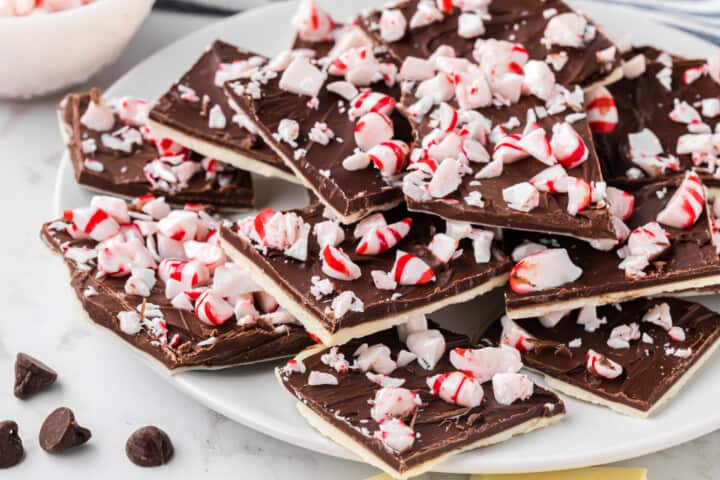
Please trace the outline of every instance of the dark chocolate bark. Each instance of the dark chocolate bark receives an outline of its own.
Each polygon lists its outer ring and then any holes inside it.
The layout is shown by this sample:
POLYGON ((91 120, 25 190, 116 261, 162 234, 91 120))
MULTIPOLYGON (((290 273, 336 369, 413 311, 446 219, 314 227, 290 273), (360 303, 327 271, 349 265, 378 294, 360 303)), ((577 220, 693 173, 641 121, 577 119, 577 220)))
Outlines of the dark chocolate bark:
MULTIPOLYGON (((551 312, 553 303, 561 303, 555 310, 565 309, 561 302, 576 302, 592 298, 594 303, 600 304, 646 296, 645 290, 659 288, 654 294, 665 293, 676 289, 667 289, 672 283, 692 281, 705 282, 702 286, 708 286, 707 279, 720 275, 720 261, 712 237, 712 231, 707 209, 690 229, 679 229, 662 225, 671 238, 671 246, 645 269, 646 276, 629 278, 618 266, 622 260, 615 251, 599 251, 585 242, 561 237, 552 237, 513 231, 506 232, 507 248, 512 249, 526 239, 541 243, 553 248, 565 248, 573 262, 584 271, 578 280, 560 287, 522 294, 506 289, 506 305, 508 313, 512 318, 526 316, 520 310, 532 308, 545 308, 551 312)), ((677 189, 681 181, 679 177, 648 185, 635 191, 635 209, 627 224, 631 230, 656 220, 657 216, 677 189)), ((689 286, 682 290, 696 288, 689 286)))
MULTIPOLYGON (((665 177, 680 175, 694 167, 708 188, 720 188, 720 179, 705 163, 695 166, 690 154, 677 155, 677 143, 680 136, 690 133, 686 124, 674 121, 669 117, 677 101, 686 102, 701 112, 698 101, 720 96, 720 85, 707 74, 688 84, 682 78, 688 69, 699 68, 706 64, 705 60, 688 60, 675 58, 672 66, 671 91, 658 80, 658 74, 667 67, 656 61, 659 51, 643 48, 634 50, 628 55, 646 54, 647 67, 645 73, 636 78, 625 78, 607 87, 613 97, 618 113, 618 125, 611 133, 594 133, 595 145, 603 167, 603 171, 608 182, 631 188, 665 177), (664 151, 663 156, 676 156, 679 161, 679 169, 669 169, 655 178, 644 172, 640 177, 627 174, 630 169, 643 172, 632 160, 628 135, 639 132, 646 128, 650 130, 658 137, 664 151)), ((720 117, 710 118, 702 116, 702 121, 714 131, 720 117)))
MULTIPOLYGON (((293 355, 313 343, 302 327, 290 324, 277 328, 260 324, 243 327, 230 320, 221 326, 210 326, 199 320, 195 313, 174 308, 165 295, 165 283, 159 278, 146 303, 157 305, 162 312, 168 333, 161 339, 145 329, 134 335, 125 334, 119 327, 118 312, 135 311, 143 302, 143 298, 125 294, 125 278, 104 277, 100 279, 96 278, 97 270, 83 268, 70 258, 64 258, 70 272, 71 286, 91 321, 109 330, 137 349, 153 357, 170 370, 189 368, 222 368, 293 355), (179 340, 176 346, 171 346, 167 340, 172 339, 176 334, 179 340)), ((41 237, 53 252, 62 254, 70 247, 94 247, 96 242, 89 240, 74 240, 64 232, 52 227, 52 222, 42 226, 41 237)))
MULTIPOLYGON (((381 387, 369 380, 363 372, 352 370, 341 375, 321 361, 322 351, 303 360, 306 369, 305 373, 286 373, 279 369, 281 381, 291 394, 330 425, 367 449, 384 464, 399 473, 419 467, 444 455, 456 453, 461 449, 503 433, 526 422, 541 419, 551 421, 565 414, 565 405, 556 395, 536 385, 533 394, 529 399, 502 406, 495 399, 491 382, 483 383, 484 399, 479 407, 468 408, 448 403, 432 394, 427 386, 426 377, 456 370, 449 361, 449 352, 455 348, 472 348, 469 338, 441 329, 446 343, 446 352, 433 370, 425 370, 416 361, 395 370, 388 376, 406 380, 402 387, 418 392, 422 402, 412 424, 417 436, 414 445, 408 450, 400 454, 388 451, 380 440, 371 435, 378 430, 378 423, 370 416, 370 402, 381 387), (338 386, 327 385, 308 386, 308 378, 311 371, 330 373, 338 378, 338 386)), ((381 343, 389 347, 393 359, 405 346, 398 337, 395 328, 344 344, 338 350, 351 363, 354 352, 363 344, 373 345, 381 343)))
POLYGON ((222 86, 215 85, 215 75, 222 64, 229 64, 261 56, 217 39, 210 47, 196 62, 157 102, 150 113, 150 119, 160 124, 179 131, 184 134, 267 164, 278 169, 289 173, 289 170, 271 149, 256 135, 231 120, 235 112, 230 106, 222 86), (220 106, 228 121, 225 129, 211 129, 208 125, 208 115, 202 99, 206 95, 210 104, 220 106), (178 89, 179 85, 193 90, 200 100, 192 102, 183 98, 183 92, 178 89))
MULTIPOLYGON (((333 335, 346 329, 367 324, 370 329, 373 322, 399 317, 415 310, 437 310, 438 306, 430 307, 437 302, 457 303, 456 296, 468 301, 467 292, 489 282, 503 283, 511 262, 498 248, 494 247, 489 263, 476 263, 471 242, 467 239, 460 241, 459 256, 445 265, 430 252, 428 245, 434 234, 445 232, 445 222, 437 217, 407 212, 403 207, 385 213, 387 223, 391 224, 409 216, 413 219, 410 233, 393 248, 378 255, 357 255, 355 249, 360 240, 353 237, 353 226, 344 226, 345 240, 338 246, 362 269, 362 276, 356 280, 344 281, 330 278, 336 289, 331 294, 318 299, 311 293, 312 277, 329 278, 323 273, 319 246, 315 234, 310 234, 307 258, 304 262, 287 257, 282 251, 269 249, 265 255, 250 241, 233 230, 224 226, 221 234, 226 247, 231 249, 230 257, 237 255, 254 266, 297 305, 320 323, 324 334, 333 335), (377 270, 388 272, 392 270, 398 250, 410 253, 425 261, 434 270, 436 281, 423 285, 398 286, 393 290, 379 290, 374 284, 370 272, 377 270), (362 312, 349 311, 338 320, 328 308, 336 294, 350 290, 365 304, 362 312)), ((322 206, 316 205, 295 212, 311 225, 324 221, 322 206)), ((282 305, 292 313, 291 305, 282 305)), ((302 321, 301 314, 294 314, 302 321)), ((261 279, 255 279, 262 286, 261 279)))
MULTIPOLYGON (((527 49, 531 59, 545 59, 548 54, 564 51, 568 57, 567 64, 556 74, 557 82, 567 86, 579 84, 586 86, 604 79, 619 66, 619 57, 608 63, 599 62, 596 57, 597 53, 613 46, 613 42, 600 31, 596 33, 595 37, 581 48, 571 48, 554 45, 548 49, 541 40, 549 19, 544 16, 544 12, 554 10, 561 14, 573 11, 565 2, 557 0, 515 0, 511 2, 495 0, 489 4, 489 18, 484 20, 485 32, 478 38, 504 40, 521 44, 527 49)), ((400 63, 410 56, 426 59, 441 45, 448 45, 454 48, 457 56, 472 59, 472 53, 476 40, 464 38, 458 35, 458 18, 462 12, 458 8, 454 8, 453 12, 445 15, 442 21, 414 29, 408 28, 404 36, 398 41, 385 44, 375 27, 380 19, 381 12, 375 11, 360 17, 360 25, 377 43, 386 45, 390 54, 400 63)), ((409 23, 416 11, 420 0, 409 0, 401 3, 399 9, 409 23)))
MULTIPOLYGON (((562 193, 539 192, 539 205, 528 213, 511 208, 503 197, 503 190, 528 180, 549 167, 531 156, 503 165, 503 174, 494 178, 476 179, 474 175, 487 164, 481 163, 469 163, 472 173, 464 175, 459 188, 446 197, 424 200, 414 199, 406 195, 406 201, 410 210, 433 214, 452 220, 499 227, 542 232, 591 239, 615 238, 609 212, 604 205, 592 204, 573 215, 567 212, 569 195, 562 193), (484 206, 473 205, 466 200, 473 192, 480 192, 484 206)), ((593 147, 592 135, 585 118, 572 123, 573 129, 579 134, 589 151, 587 160, 575 167, 567 170, 569 176, 582 179, 591 184, 604 181, 599 161, 593 147)), ((502 108, 491 107, 478 110, 493 121, 493 125, 501 125, 514 117, 523 122, 522 126, 515 127, 507 132, 522 134, 528 110, 544 104, 538 98, 525 96, 518 103, 502 108)), ((560 114, 538 119, 537 123, 551 136, 553 125, 564 122, 565 117, 571 110, 560 114)), ((422 138, 434 129, 430 115, 426 115, 422 122, 415 125, 418 138, 422 138)), ((403 108, 412 105, 417 99, 411 95, 403 95, 403 108)))
MULTIPOLYGON (((532 350, 521 353, 526 366, 611 402, 620 404, 647 413, 716 343, 720 337, 720 315, 699 304, 674 298, 637 299, 617 305, 602 306, 597 309, 597 316, 608 321, 592 333, 577 323, 579 310, 573 311, 552 328, 543 327, 536 319, 525 319, 517 323, 540 341, 532 350), (666 302, 670 308, 673 325, 683 329, 686 337, 683 342, 672 341, 666 330, 655 324, 640 321, 644 314, 651 308, 666 302), (586 353, 590 348, 623 366, 623 372, 617 379, 598 378, 586 369, 586 353), (629 348, 612 348, 606 344, 614 327, 638 323, 641 334, 647 335, 630 342, 629 348), (568 347, 574 341, 577 346, 568 347), (562 348, 552 346, 561 344, 562 348), (682 354, 676 355, 678 349, 682 354)), ((498 321, 486 333, 487 338, 496 343, 500 340, 501 329, 498 321)))
MULTIPOLYGON (((362 170, 352 171, 346 170, 342 164, 343 160, 353 154, 357 147, 354 137, 355 121, 349 119, 350 102, 324 88, 328 83, 343 79, 330 75, 317 96, 317 109, 309 106, 310 98, 287 92, 279 87, 281 73, 260 86, 260 98, 254 98, 242 92, 238 94, 235 86, 243 86, 249 83, 244 81, 232 82, 225 86, 228 96, 235 101, 263 138, 284 160, 309 188, 313 190, 321 201, 333 209, 347 223, 358 220, 371 212, 390 208, 402 202, 402 192, 397 182, 384 178, 378 170, 371 166, 362 170), (273 137, 283 119, 295 120, 299 125, 299 134, 294 147, 273 137), (326 146, 309 140, 310 131, 317 122, 325 122, 335 135, 326 146)), ((397 111, 390 116, 394 124, 395 138, 410 143, 411 133, 408 123, 397 111)), ((398 85, 390 87, 381 82, 371 85, 372 90, 399 98, 400 92, 398 85)))
MULTIPOLYGON (((160 157, 157 148, 144 138, 141 145, 134 144, 130 153, 106 147, 101 140, 103 133, 111 133, 126 126, 118 116, 112 129, 107 132, 97 132, 85 127, 79 122, 91 99, 91 93, 69 94, 61 104, 59 112, 75 177, 78 183, 93 190, 120 195, 128 198, 141 196, 149 193, 165 197, 167 201, 174 204, 195 203, 211 204, 220 208, 235 209, 250 207, 254 203, 251 177, 247 172, 223 165, 222 171, 209 176, 203 167, 191 178, 186 187, 173 192, 153 187, 146 176, 144 166, 160 157), (97 149, 93 152, 84 152, 83 142, 92 139, 97 149), (87 161, 101 165, 101 169, 88 167, 87 161)), ((192 152, 188 160, 194 162, 202 162, 203 156, 192 152)))

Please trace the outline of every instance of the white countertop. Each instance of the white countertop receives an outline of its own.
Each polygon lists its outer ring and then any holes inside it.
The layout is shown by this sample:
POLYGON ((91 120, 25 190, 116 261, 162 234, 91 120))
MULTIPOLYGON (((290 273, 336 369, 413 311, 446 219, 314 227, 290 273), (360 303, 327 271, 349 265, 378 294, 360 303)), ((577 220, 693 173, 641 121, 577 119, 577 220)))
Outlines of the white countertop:
MULTIPOLYGON (((54 107, 60 96, 29 102, 0 102, 0 161, 3 165, 0 193, 6 216, 0 259, 0 290, 5 308, 0 319, 0 392, 0 419, 16 420, 27 452, 23 464, 0 474, 3 480, 23 479, 90 478, 102 473, 102 480, 177 478, 349 479, 363 479, 375 473, 372 468, 315 454, 278 441, 234 423, 187 398, 153 373, 120 342, 113 342, 83 319, 67 284, 67 274, 60 260, 52 257, 38 238, 39 226, 52 215, 51 198, 56 170, 63 148, 56 128, 54 107), (52 456, 39 449, 36 433, 47 414, 60 405, 74 409, 79 423, 91 429, 94 436, 86 446, 66 454, 52 456), (130 432, 149 423, 167 430, 176 448, 175 458, 166 466, 156 469, 141 469, 131 464, 124 455, 124 444, 130 432), (59 383, 49 391, 22 402, 12 395, 14 356, 19 350, 36 356, 59 371, 59 383)), ((623 463, 650 468, 650 480, 691 480, 720 478, 720 431, 686 445, 623 463)), ((119 61, 90 82, 102 88, 151 53, 174 39, 214 21, 214 17, 190 16, 165 12, 154 12, 119 61)), ((456 478, 448 475, 436 475, 431 478, 456 478)))

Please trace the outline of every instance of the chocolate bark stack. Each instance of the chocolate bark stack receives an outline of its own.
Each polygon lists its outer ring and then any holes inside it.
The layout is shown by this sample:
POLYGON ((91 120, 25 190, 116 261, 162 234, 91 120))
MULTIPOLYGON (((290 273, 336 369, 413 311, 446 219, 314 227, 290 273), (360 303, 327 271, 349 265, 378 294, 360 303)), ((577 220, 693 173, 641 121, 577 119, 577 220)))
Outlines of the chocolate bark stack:
POLYGON ((100 99, 96 92, 68 97, 60 109, 79 183, 127 196, 164 191, 169 200, 236 206, 248 204, 251 172, 303 185, 315 195, 310 206, 287 211, 266 209, 232 222, 218 220, 197 206, 171 213, 164 200, 147 196, 126 208, 105 196, 43 229, 44 239, 67 259, 78 295, 93 319, 172 368, 227 366, 295 354, 313 339, 317 344, 276 370, 279 380, 298 401, 298 409, 316 429, 399 479, 420 474, 452 454, 505 440, 563 418, 564 402, 519 371, 524 365, 545 375, 549 388, 632 415, 648 417, 668 402, 715 351, 720 333, 719 315, 696 303, 655 295, 691 295, 720 285, 716 209, 711 207, 720 152, 720 59, 684 60, 649 48, 629 50, 614 44, 591 20, 557 0, 488 1, 404 0, 341 25, 309 0, 302 2, 292 22, 297 34, 293 48, 270 59, 217 41, 148 112, 143 103, 100 99), (481 308, 495 308, 485 293, 505 287, 504 313, 478 343, 428 321, 424 315, 482 296, 481 308), (129 169, 145 172, 132 191, 122 185, 129 169), (164 310, 164 328, 153 315, 164 310))

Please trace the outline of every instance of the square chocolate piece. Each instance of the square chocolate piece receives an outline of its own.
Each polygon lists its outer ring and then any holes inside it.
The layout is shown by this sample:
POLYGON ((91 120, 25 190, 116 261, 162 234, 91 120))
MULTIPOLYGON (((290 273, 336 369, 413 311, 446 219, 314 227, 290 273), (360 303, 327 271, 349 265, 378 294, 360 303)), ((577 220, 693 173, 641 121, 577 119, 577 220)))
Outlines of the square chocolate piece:
POLYGON ((222 227, 222 246, 233 261, 249 272, 256 283, 277 299, 279 303, 303 323, 310 334, 326 345, 334 345, 403 323, 413 316, 430 313, 451 304, 468 301, 506 283, 510 262, 493 240, 494 232, 473 228, 468 225, 446 225, 439 217, 410 213, 400 207, 382 214, 377 213, 355 225, 345 226, 324 217, 322 206, 316 205, 305 209, 282 213, 266 210, 238 222, 233 228, 222 227))
POLYGON ((159 138, 146 127, 148 104, 144 100, 125 97, 102 100, 96 89, 89 92, 69 94, 61 103, 58 110, 61 133, 65 141, 76 180, 81 185, 94 191, 118 195, 128 199, 149 194, 165 197, 171 204, 198 203, 209 204, 225 210, 241 210, 252 206, 254 197, 251 178, 249 173, 204 157, 167 138, 159 138))
POLYGON ((711 141, 713 133, 717 131, 720 117, 720 79, 712 77, 707 60, 691 60, 673 57, 666 53, 644 48, 631 50, 626 56, 627 76, 618 82, 593 92, 587 106, 594 131, 594 139, 606 179, 611 183, 630 188, 670 176, 681 175, 687 170, 695 169, 715 197, 720 187, 717 159, 720 149, 711 141))
POLYGON ((558 0, 516 0, 511 2, 491 0, 482 12, 476 2, 467 2, 467 11, 455 6, 455 2, 439 2, 435 5, 422 0, 400 0, 393 6, 361 16, 360 25, 377 44, 386 45, 390 53, 400 65, 409 57, 428 59, 443 45, 453 48, 455 56, 477 61, 473 56, 478 42, 489 39, 511 42, 524 49, 531 59, 542 60, 553 66, 557 81, 564 86, 579 85, 586 87, 594 84, 611 82, 620 78, 620 62, 615 45, 591 20, 570 8, 565 2, 558 0), (387 26, 396 15, 398 11, 403 18, 397 22, 406 24, 403 30, 395 32, 387 26))
POLYGON ((494 343, 513 344, 521 350, 524 365, 545 375, 548 386, 554 390, 582 400, 606 406, 622 414, 646 418, 653 415, 669 403, 708 360, 720 344, 720 315, 699 304, 673 298, 655 298, 638 300, 596 308, 591 307, 546 317, 528 319, 515 323, 506 318, 491 327, 486 335, 494 343))
POLYGON ((269 296, 251 282, 243 271, 227 261, 217 245, 218 221, 205 211, 172 210, 160 199, 139 199, 126 207, 124 201, 109 197, 94 197, 91 207, 66 212, 65 217, 43 225, 40 235, 52 252, 62 255, 70 272, 70 284, 91 322, 110 331, 137 350, 156 360, 172 372, 193 369, 218 369, 292 356, 313 343, 301 326, 269 296))
POLYGON ((536 317, 556 311, 576 309, 588 305, 602 305, 672 292, 697 291, 720 283, 720 264, 710 214, 704 199, 702 185, 696 174, 688 173, 684 179, 677 177, 647 185, 633 192, 633 196, 614 189, 608 189, 609 197, 614 203, 613 211, 624 210, 627 226, 618 220, 618 246, 595 244, 595 248, 586 242, 571 239, 507 231, 505 237, 508 249, 517 263, 510 275, 509 286, 506 290, 506 310, 510 318, 536 317))
POLYGON ((267 144, 271 146, 308 188, 345 224, 357 221, 373 212, 387 210, 402 202, 402 193, 397 176, 408 156, 411 131, 406 119, 394 109, 400 91, 395 80, 396 66, 388 61, 384 52, 374 53, 370 45, 351 47, 349 56, 356 55, 355 61, 363 63, 373 72, 363 88, 341 79, 347 69, 340 56, 336 64, 329 58, 310 59, 297 52, 286 63, 262 68, 248 80, 240 80, 226 84, 227 94, 267 144), (373 146, 381 152, 369 151, 373 146), (326 72, 323 67, 330 63, 326 72))
POLYGON ((275 177, 295 183, 300 182, 271 149, 254 133, 249 130, 247 124, 228 100, 223 88, 225 81, 248 76, 259 66, 267 62, 266 58, 217 39, 200 57, 192 67, 159 99, 150 112, 149 125, 157 134, 170 138, 198 152, 242 169, 270 177, 275 177))
POLYGON ((565 405, 555 394, 536 385, 525 375, 516 373, 521 366, 520 355, 512 349, 490 348, 476 351, 467 337, 443 330, 398 331, 391 329, 327 350, 309 349, 277 371, 280 381, 298 401, 297 408, 309 423, 321 433, 394 478, 410 478, 423 473, 455 454, 505 441, 511 437, 553 424, 565 416, 565 405), (475 356, 480 359, 487 355, 503 359, 502 367, 480 378, 474 372, 464 371, 472 360, 461 365, 457 360, 475 356), (432 354, 420 347, 422 343, 432 344, 432 354), (510 383, 517 387, 515 395, 508 395, 510 383))

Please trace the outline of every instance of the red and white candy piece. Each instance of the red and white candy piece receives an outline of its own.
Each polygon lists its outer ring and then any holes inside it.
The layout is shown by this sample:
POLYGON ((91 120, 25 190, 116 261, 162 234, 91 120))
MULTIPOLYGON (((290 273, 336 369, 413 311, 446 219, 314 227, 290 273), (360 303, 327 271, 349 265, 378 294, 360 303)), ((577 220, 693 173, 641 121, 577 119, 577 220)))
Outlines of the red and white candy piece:
POLYGON ((332 33, 334 29, 335 25, 329 14, 317 7, 314 0, 303 0, 291 21, 292 25, 301 39, 310 42, 317 42, 326 41, 332 38, 332 33))
POLYGON ((692 227, 697 221, 702 214, 705 208, 705 198, 703 185, 697 174, 693 170, 685 173, 685 177, 677 190, 657 217, 657 221, 670 227, 686 229, 692 227))
POLYGON ((544 129, 542 128, 536 128, 524 136, 517 142, 517 146, 529 155, 547 165, 551 166, 557 163, 550 142, 544 129))
POLYGON ((553 125, 553 134, 550 142, 553 153, 560 164, 567 170, 571 169, 581 164, 586 161, 589 155, 589 150, 583 139, 575 130, 570 123, 564 122, 553 125))
POLYGON ((565 47, 579 48, 584 45, 588 24, 587 20, 582 16, 573 12, 569 12, 553 16, 547 23, 544 34, 544 40, 550 45, 557 45, 565 47))
POLYGON ((484 392, 483 388, 477 380, 463 372, 456 371, 428 377, 427 384, 432 394, 437 396, 449 403, 470 408, 478 407, 482 402, 484 396, 484 392))
POLYGON ((376 392, 371 411, 371 417, 377 422, 390 418, 405 418, 411 415, 416 409, 420 402, 420 398, 416 392, 405 388, 391 387, 382 388, 376 392))
POLYGON ((529 183, 535 187, 538 191, 552 193, 563 193, 568 191, 568 179, 570 178, 562 165, 557 164, 543 170, 530 179, 529 183))
POLYGON ((592 374, 600 378, 609 379, 614 379, 620 376, 623 372, 623 367, 619 364, 606 356, 591 349, 587 351, 586 358, 586 369, 592 374))
POLYGON ((500 347, 489 347, 480 349, 456 348, 451 351, 449 356, 451 364, 458 370, 471 375, 481 383, 491 380, 498 373, 514 373, 519 371, 522 367, 522 363, 519 351, 514 348, 500 347))
POLYGON ((600 86, 587 93, 585 99, 587 118, 590 127, 594 132, 601 133, 609 133, 615 130, 619 120, 618 111, 613 97, 609 90, 604 86, 600 86))
POLYGON ((161 233, 170 239, 181 242, 194 239, 198 229, 198 218, 196 213, 188 211, 174 210, 168 216, 162 219, 158 223, 158 228, 161 233))
POLYGON ((425 330, 415 331, 409 334, 405 340, 407 346, 410 352, 417 356, 417 360, 421 367, 427 370, 433 370, 445 352, 446 344, 444 337, 439 330, 431 329, 425 330))
POLYGON ((505 164, 512 163, 528 156, 528 154, 523 147, 520 146, 521 135, 513 134, 504 136, 494 147, 492 156, 494 160, 500 161, 505 164))
POLYGON ((575 265, 570 258, 566 249, 562 248, 556 248, 546 250, 527 256, 513 267, 510 273, 509 283, 513 292, 523 294, 558 287, 576 280, 583 274, 582 269, 575 265))
POLYGON ((355 142, 359 148, 366 151, 379 144, 391 140, 394 134, 394 129, 392 120, 386 115, 378 112, 369 112, 362 116, 355 125, 354 134, 355 142))
POLYGON ((428 185, 428 193, 435 198, 444 198, 451 193, 457 190, 461 183, 463 174, 467 171, 467 166, 460 162, 457 158, 447 157, 439 164, 432 177, 428 185))
POLYGON ((98 271, 105 275, 115 277, 121 277, 129 275, 133 269, 155 269, 157 266, 151 254, 145 247, 142 241, 136 238, 132 238, 126 241, 119 237, 115 237, 107 242, 98 245, 98 271))
POLYGON ((195 288, 207 284, 210 279, 210 273, 208 269, 198 261, 191 261, 183 259, 173 258, 166 258, 160 262, 158 269, 158 276, 166 283, 166 298, 173 298, 178 294, 195 288))
POLYGON ((412 30, 426 26, 443 19, 443 13, 436 6, 429 2, 419 2, 416 11, 411 18, 409 25, 412 30))
POLYGON ((409 253, 399 250, 396 252, 396 258, 392 269, 391 274, 399 285, 422 285, 436 281, 436 275, 430 266, 423 260, 409 253))
POLYGON ((354 120, 368 113, 380 113, 387 116, 391 115, 396 105, 396 100, 387 94, 377 92, 370 90, 365 90, 351 101, 350 118, 354 120))
POLYGON ((502 405, 509 405, 519 400, 522 401, 526 400, 532 396, 534 389, 534 383, 527 375, 513 372, 508 373, 498 373, 492 377, 493 393, 496 401, 502 405))
POLYGON ((632 215, 634 209, 635 201, 634 195, 611 186, 608 186, 606 190, 606 197, 609 207, 610 212, 611 214, 624 220, 628 220, 632 215))
POLYGON ((554 93, 555 87, 555 76, 549 65, 545 61, 537 60, 530 60, 523 66, 524 74, 523 88, 529 93, 543 100, 548 101, 554 93))
POLYGON ((505 345, 515 349, 522 353, 530 351, 534 348, 534 337, 528 332, 507 316, 503 316, 501 319, 502 332, 500 341, 501 345, 505 345))
POLYGON ((567 182, 568 199, 567 212, 571 215, 575 216, 579 212, 585 209, 590 205, 592 197, 592 188, 590 184, 583 179, 574 177, 568 177, 567 182))
POLYGON ((670 308, 667 303, 663 302, 650 308, 642 317, 642 321, 654 324, 668 331, 673 327, 673 321, 670 308))
POLYGON ((370 346, 364 344, 354 353, 355 359, 354 366, 364 372, 373 371, 380 374, 388 375, 394 371, 397 367, 397 363, 391 359, 391 350, 385 344, 377 344, 370 346))
POLYGON ((118 233, 120 227, 116 220, 105 210, 97 207, 89 207, 76 209, 64 212, 64 218, 73 222, 77 229, 94 240, 101 241, 108 239, 118 233))
POLYGON ((123 96, 121 97, 116 97, 112 102, 115 110, 120 118, 125 124, 136 127, 141 127, 146 125, 150 109, 149 103, 143 99, 127 96, 123 96))
POLYGON ((671 244, 670 239, 670 235, 656 222, 649 222, 643 226, 639 227, 632 231, 628 239, 627 246, 628 253, 632 256, 639 256, 651 260, 657 257, 669 248, 671 244))
POLYGON ((405 142, 398 140, 384 141, 368 150, 367 154, 376 168, 386 177, 391 177, 397 175, 403 168, 410 152, 410 148, 405 142))
POLYGON ((379 20, 380 34, 383 41, 391 43, 400 40, 405 34, 407 27, 407 21, 401 11, 396 9, 384 9, 379 20))
POLYGON ((522 182, 503 189, 502 193, 503 199, 510 209, 526 212, 529 212, 534 209, 539 205, 539 192, 530 182, 522 182))
POLYGON ((185 256, 191 260, 196 260, 206 266, 211 273, 226 261, 225 255, 220 247, 206 242, 193 241, 184 242, 185 256))
POLYGON ((234 311, 233 306, 226 301, 211 289, 202 293, 198 298, 195 305, 195 313, 201 321, 209 325, 218 326, 222 325, 230 318, 234 316, 234 311))
POLYGON ((415 433, 403 420, 395 418, 382 420, 379 425, 380 430, 374 433, 374 437, 380 439, 385 447, 390 451, 396 453, 401 453, 411 448, 415 440, 415 433))
POLYGON ((361 275, 361 268, 351 260, 349 256, 340 249, 330 245, 326 245, 321 251, 322 271, 327 275, 338 280, 349 281, 358 279, 361 275))
POLYGON ((87 109, 81 117, 80 120, 81 124, 92 130, 100 132, 104 132, 112 129, 115 123, 115 116, 111 108, 101 99, 100 100, 99 104, 92 100, 89 103, 87 109))
POLYGON ((356 249, 356 253, 360 255, 377 255, 385 252, 391 249, 407 236, 412 225, 412 219, 408 217, 398 222, 388 225, 370 229, 362 238, 356 249))
POLYGON ((686 339, 686 335, 685 331, 682 327, 676 326, 672 326, 668 331, 668 337, 675 342, 684 342, 686 339))
POLYGON ((387 225, 387 223, 383 213, 379 212, 370 215, 366 217, 357 223, 353 231, 353 236, 356 238, 361 238, 365 236, 371 229, 383 227, 387 225))

